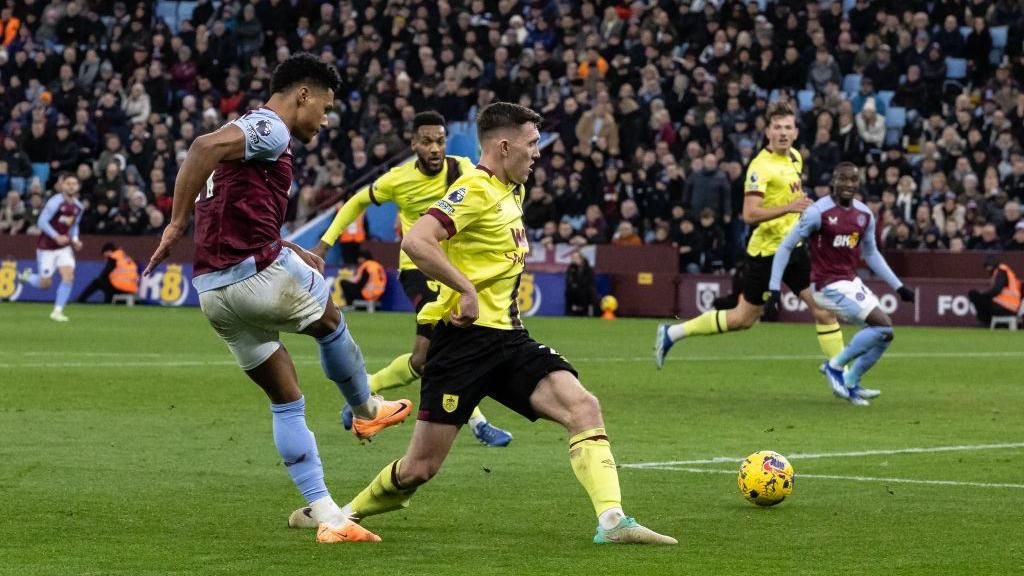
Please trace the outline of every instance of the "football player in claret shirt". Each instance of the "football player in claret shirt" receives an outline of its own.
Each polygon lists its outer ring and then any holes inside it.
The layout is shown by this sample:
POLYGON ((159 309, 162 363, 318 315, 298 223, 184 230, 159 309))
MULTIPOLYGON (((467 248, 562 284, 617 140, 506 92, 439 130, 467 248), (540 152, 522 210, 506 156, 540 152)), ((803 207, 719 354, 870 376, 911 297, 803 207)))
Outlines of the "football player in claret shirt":
POLYGON ((598 521, 595 543, 677 544, 676 540, 644 527, 623 513, 617 471, 598 400, 582 386, 572 365, 557 351, 532 339, 522 324, 517 302, 520 279, 530 247, 522 217, 523 187, 539 154, 539 115, 528 108, 508 103, 493 103, 479 113, 477 127, 482 153, 479 165, 461 176, 407 234, 401 245, 419 269, 442 284, 438 298, 421 309, 417 320, 435 325, 421 384, 421 403, 413 436, 404 456, 388 464, 343 510, 357 520, 404 508, 418 488, 435 476, 449 453, 459 431, 483 397, 489 396, 532 421, 542 418, 556 422, 568 430, 569 459, 575 475, 591 499, 598 521))
POLYGON ((47 200, 39 217, 37 225, 41 232, 37 244, 37 271, 33 273, 27 270, 22 273, 21 281, 36 288, 47 289, 52 285, 52 277, 55 271, 59 272, 61 280, 57 288, 54 306, 49 319, 59 322, 66 322, 70 319, 64 314, 64 308, 70 297, 72 292, 76 262, 74 252, 82 249, 82 243, 79 239, 79 224, 83 214, 83 206, 78 198, 80 183, 77 177, 69 173, 61 173, 55 186, 56 192, 47 200))
POLYGON ((777 303, 782 280, 793 250, 801 243, 809 244, 813 298, 819 307, 832 311, 846 321, 862 327, 849 344, 823 366, 823 370, 836 396, 849 400, 852 404, 864 406, 881 393, 877 390, 860 386, 861 378, 882 356, 893 340, 892 320, 879 306, 879 300, 856 274, 862 255, 869 267, 897 292, 902 301, 911 302, 915 301, 915 293, 904 285, 892 271, 875 244, 875 218, 867 206, 854 198, 860 187, 860 175, 856 165, 844 161, 834 169, 832 194, 817 201, 803 213, 798 223, 789 233, 776 252, 769 284, 772 301, 777 303))
MULTIPOLYGON (((460 175, 473 169, 474 165, 468 158, 445 154, 447 127, 444 117, 436 111, 419 112, 414 118, 412 147, 417 160, 393 168, 376 180, 371 187, 354 195, 344 203, 313 252, 323 257, 339 238, 342 232, 364 213, 369 206, 392 202, 398 207, 402 234, 407 234, 412 225, 443 197, 449 187, 460 175)), ((412 352, 401 355, 370 377, 370 388, 373 393, 413 383, 420 378, 433 329, 433 325, 417 323, 415 340, 412 352)), ((399 253, 399 282, 417 313, 426 305, 437 298, 437 289, 433 281, 420 271, 404 252, 399 253)), ((484 444, 497 447, 507 446, 512 440, 511 434, 490 424, 477 407, 469 421, 474 436, 484 444)), ((344 406, 341 418, 346 429, 351 427, 352 414, 349 406, 344 406)))
POLYGON ((241 369, 269 396, 275 445, 291 478, 308 502, 310 516, 318 522, 317 542, 378 541, 378 537, 349 520, 329 495, 314 436, 305 423, 305 405, 291 357, 279 340, 279 331, 310 335, 318 341, 323 372, 336 384, 355 413, 354 432, 363 439, 406 418, 413 408, 410 401, 387 402, 370 395, 363 357, 339 310, 331 303, 320 257, 280 238, 293 177, 292 137, 309 143, 325 123, 340 82, 336 69, 305 52, 291 56, 277 67, 272 75, 270 100, 265 105, 194 141, 176 179, 171 220, 144 274, 152 273, 187 229, 194 206, 195 215, 194 287, 199 294, 201 309, 235 357, 241 369))
MULTIPOLYGON (((795 112, 787 102, 775 102, 769 106, 765 114, 768 125, 766 132, 767 145, 751 162, 747 169, 744 190, 743 218, 747 225, 753 226, 745 256, 744 289, 736 306, 729 310, 711 310, 685 322, 673 325, 662 324, 657 328, 654 354, 656 366, 660 369, 668 352, 677 341, 694 336, 715 335, 752 328, 761 317, 769 295, 768 286, 774 255, 779 245, 799 219, 799 215, 813 203, 802 188, 803 159, 794 146, 797 136, 795 112)), ((789 288, 811 307, 815 318, 819 345, 827 358, 834 357, 843 347, 842 331, 834 313, 815 306, 810 287, 810 264, 805 246, 795 248, 783 279, 789 288)))

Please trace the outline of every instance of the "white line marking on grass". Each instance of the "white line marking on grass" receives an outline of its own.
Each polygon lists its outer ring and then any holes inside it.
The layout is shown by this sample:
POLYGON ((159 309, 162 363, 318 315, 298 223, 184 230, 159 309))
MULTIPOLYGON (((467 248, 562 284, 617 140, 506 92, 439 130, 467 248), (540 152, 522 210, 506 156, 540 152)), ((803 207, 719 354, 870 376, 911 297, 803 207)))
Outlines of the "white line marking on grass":
POLYGON ((158 357, 165 356, 165 353, 121 352, 98 352, 53 350, 55 351, 32 351, 19 353, 22 355, 27 356, 43 357, 66 356, 99 357, 115 357, 119 358, 134 357, 158 357))
MULTIPOLYGON (((993 488, 1024 489, 1024 484, 975 482, 965 481, 931 480, 926 480, 903 478, 894 478, 859 476, 853 476, 797 473, 794 479, 822 479, 846 481, 894 483, 907 484, 993 488)), ((705 474, 726 474, 733 475, 737 474, 737 470, 728 470, 666 466, 644 467, 644 469, 705 474)))
MULTIPOLYGON (((234 365, 232 361, 212 360, 150 361, 146 360, 132 361, 104 361, 90 362, 82 361, 60 362, 8 362, 0 363, 0 368, 89 368, 203 366, 234 365)), ((730 362, 803 361, 821 361, 821 356, 816 354, 802 354, 784 355, 749 355, 737 356, 719 355, 676 357, 666 359, 678 362, 730 362)), ((951 352, 886 353, 886 360, 913 359, 926 359, 958 361, 964 358, 1024 358, 1024 351, 990 352, 951 352)), ((580 364, 593 363, 652 362, 652 358, 647 356, 637 357, 586 357, 576 358, 569 356, 570 362, 580 364)), ((186 353, 109 353, 110 356, 158 358, 195 357, 186 353)), ((310 356, 292 356, 296 363, 319 363, 318 357, 310 356)), ((62 353, 27 352, 18 354, 25 356, 60 356, 62 353)), ((368 356, 364 359, 370 362, 381 361, 390 361, 392 357, 380 357, 368 356)), ((107 356, 108 353, 80 353, 68 352, 67 355, 96 356, 107 356)))
MULTIPOLYGON (((951 452, 968 452, 988 450, 1013 449, 1024 448, 1024 443, 999 443, 995 444, 962 445, 927 447, 915 447, 896 449, 857 451, 820 453, 792 454, 786 457, 791 461, 828 458, 844 458, 883 455, 934 453, 951 452)), ((705 464, 730 463, 740 463, 744 458, 724 457, 715 457, 706 459, 622 464, 621 467, 628 468, 639 468, 668 469, 665 467, 689 466, 705 464)))

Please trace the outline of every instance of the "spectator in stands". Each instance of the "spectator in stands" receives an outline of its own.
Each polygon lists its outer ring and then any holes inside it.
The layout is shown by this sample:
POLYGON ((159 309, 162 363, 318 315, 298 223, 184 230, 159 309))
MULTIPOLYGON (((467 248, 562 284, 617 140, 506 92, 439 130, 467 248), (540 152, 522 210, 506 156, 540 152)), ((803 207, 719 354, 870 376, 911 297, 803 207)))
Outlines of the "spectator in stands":
POLYGON ((808 72, 808 82, 815 91, 820 93, 824 92, 826 87, 830 82, 839 83, 842 79, 841 72, 838 64, 829 52, 827 47, 823 45, 816 49, 814 62, 811 65, 808 72))
POLYGON ((1014 233, 1010 240, 1006 246, 1006 250, 1011 251, 1024 251, 1024 221, 1018 221, 1014 227, 1014 233))
MULTIPOLYGON (((887 91, 894 92, 899 86, 899 81, 901 73, 900 69, 893 63, 892 59, 891 48, 888 44, 882 43, 875 55, 875 60, 864 70, 864 78, 871 78, 874 89, 881 91, 887 91)), ((880 113, 884 113, 884 109, 880 109, 880 113)))
POLYGON ((966 206, 957 203, 957 195, 952 192, 946 192, 942 204, 936 204, 932 210, 931 214, 934 224, 939 230, 947 230, 946 222, 951 220, 954 222, 956 230, 963 230, 966 220, 966 206))
POLYGON ((565 316, 594 316, 597 309, 598 300, 593 271, 585 257, 578 251, 573 251, 570 256, 570 263, 566 270, 565 277, 565 316))
POLYGON ((699 237, 701 272, 706 273, 718 273, 723 271, 724 267, 725 245, 725 235, 714 211, 709 208, 705 208, 700 212, 699 225, 696 230, 699 237))
POLYGON ((706 209, 710 209, 715 216, 726 224, 730 222, 732 217, 731 188, 727 177, 718 167, 718 157, 712 153, 707 153, 691 168, 695 171, 686 180, 683 196, 683 205, 694 213, 700 214, 706 209))
POLYGON ((986 251, 998 251, 1002 249, 1002 243, 1000 239, 995 225, 990 223, 986 223, 980 226, 980 231, 969 240, 968 247, 973 250, 986 251))
POLYGON ((871 98, 866 100, 856 118, 856 122, 858 134, 863 141, 870 147, 877 148, 881 148, 886 136, 885 118, 877 112, 876 108, 875 99, 871 98))
POLYGON ((630 221, 623 220, 618 223, 615 233, 612 238, 612 244, 619 246, 639 246, 643 244, 643 240, 637 233, 630 221))
POLYGON ((986 257, 984 264, 986 273, 991 275, 992 284, 988 290, 981 292, 974 290, 969 291, 968 296, 975 309, 980 326, 988 327, 993 316, 1008 316, 1016 314, 1021 305, 1021 283, 1016 274, 1010 266, 1000 261, 999 257, 993 254, 986 257))
POLYGON ((936 33, 934 40, 941 48, 943 53, 951 57, 962 58, 964 54, 965 46, 965 39, 960 31, 960 27, 956 15, 950 14, 945 17, 942 29, 936 33))
POLYGON ((4 199, 2 208, 0 208, 0 234, 15 235, 22 233, 27 226, 26 215, 27 209, 25 203, 22 199, 20 192, 11 190, 4 199))
POLYGON ((31 161, 27 155, 22 149, 18 147, 18 141, 12 136, 8 135, 4 137, 3 145, 3 149, 0 153, 0 161, 6 162, 10 189, 20 192, 26 191, 28 183, 32 176, 32 168, 31 161))
POLYGON ((1002 221, 998 224, 997 228, 999 236, 1002 242, 1009 243, 1016 230, 1018 224, 1022 222, 1020 204, 1016 201, 1010 200, 1004 205, 1002 221))
POLYGON ((700 238, 692 221, 686 218, 680 218, 677 223, 675 233, 673 237, 673 244, 678 250, 678 272, 694 274, 699 273, 701 269, 701 250, 700 238))
POLYGON ((558 221, 559 217, 555 205, 551 196, 544 191, 543 187, 539 186, 533 186, 530 190, 528 197, 523 205, 523 216, 527 229, 538 233, 547 221, 558 221))
POLYGON ((914 249, 917 244, 917 240, 913 237, 911 228, 907 223, 900 221, 895 224, 894 232, 886 237, 886 249, 894 250, 907 250, 914 249))

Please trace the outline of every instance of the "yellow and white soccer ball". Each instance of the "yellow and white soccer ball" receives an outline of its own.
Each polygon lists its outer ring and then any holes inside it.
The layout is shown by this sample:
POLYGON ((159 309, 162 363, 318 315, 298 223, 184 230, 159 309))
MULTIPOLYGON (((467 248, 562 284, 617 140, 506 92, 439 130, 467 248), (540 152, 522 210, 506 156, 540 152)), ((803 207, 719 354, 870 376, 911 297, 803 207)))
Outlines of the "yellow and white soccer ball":
POLYGON ((602 311, 609 312, 613 312, 617 311, 618 307, 618 302, 615 296, 610 294, 603 296, 600 302, 600 306, 602 311))
POLYGON ((758 451, 745 458, 740 467, 737 482, 740 492, 748 501, 759 506, 773 506, 780 503, 792 493, 794 482, 794 471, 792 466, 784 456, 773 451, 758 451))

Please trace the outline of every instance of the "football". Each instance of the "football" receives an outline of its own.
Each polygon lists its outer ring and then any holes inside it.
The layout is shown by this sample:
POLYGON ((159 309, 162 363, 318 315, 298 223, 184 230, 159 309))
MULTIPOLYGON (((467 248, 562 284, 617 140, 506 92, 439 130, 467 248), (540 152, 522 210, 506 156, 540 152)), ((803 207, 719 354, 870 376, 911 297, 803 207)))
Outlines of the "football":
POLYGON ((615 296, 609 294, 604 296, 600 301, 600 306, 602 311, 615 312, 618 308, 618 302, 615 296))
POLYGON ((773 451, 759 451, 745 458, 741 464, 737 480, 738 487, 743 497, 752 503, 761 506, 773 506, 780 503, 792 493, 794 482, 794 469, 785 457, 773 451))

